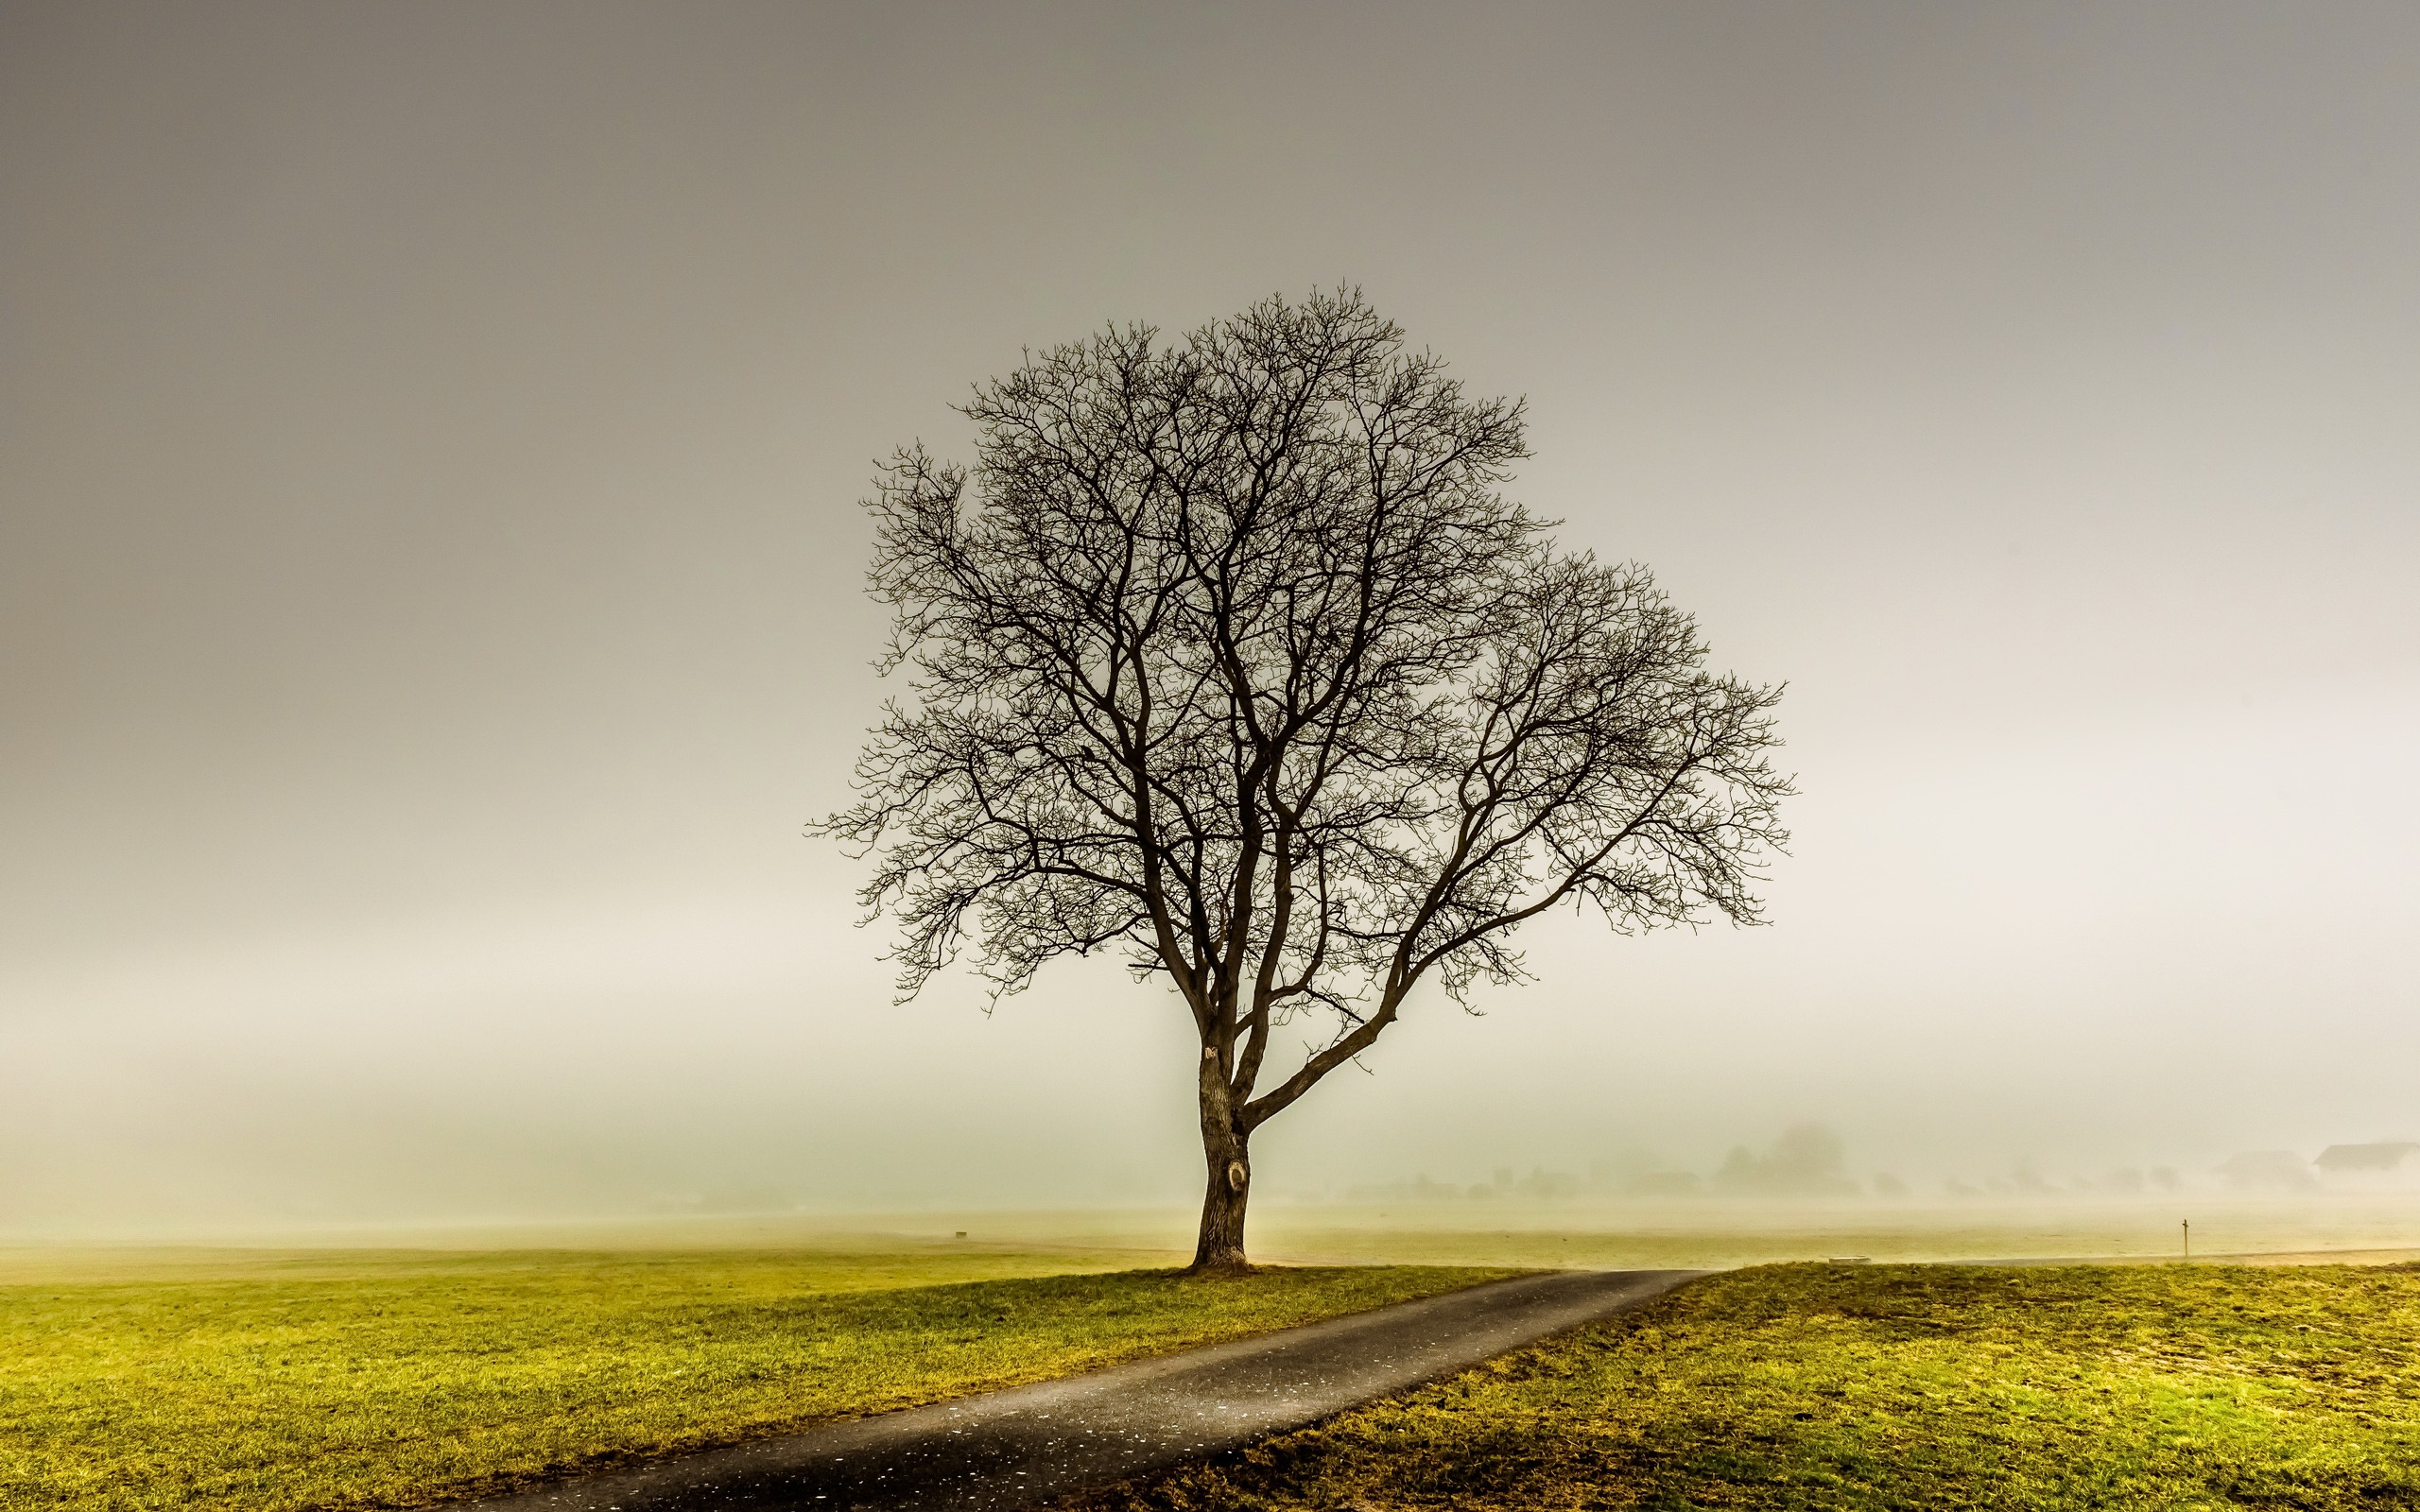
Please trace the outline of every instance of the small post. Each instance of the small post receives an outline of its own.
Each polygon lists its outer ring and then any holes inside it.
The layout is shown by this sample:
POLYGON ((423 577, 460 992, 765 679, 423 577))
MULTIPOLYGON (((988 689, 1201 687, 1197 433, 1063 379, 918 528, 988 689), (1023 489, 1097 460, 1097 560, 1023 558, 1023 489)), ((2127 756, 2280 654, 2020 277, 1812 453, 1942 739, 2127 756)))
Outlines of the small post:
POLYGON ((2182 1221, 2184 1235, 2184 1258, 2189 1261, 2190 1251, 2190 1228, 2189 1218, 2182 1221))

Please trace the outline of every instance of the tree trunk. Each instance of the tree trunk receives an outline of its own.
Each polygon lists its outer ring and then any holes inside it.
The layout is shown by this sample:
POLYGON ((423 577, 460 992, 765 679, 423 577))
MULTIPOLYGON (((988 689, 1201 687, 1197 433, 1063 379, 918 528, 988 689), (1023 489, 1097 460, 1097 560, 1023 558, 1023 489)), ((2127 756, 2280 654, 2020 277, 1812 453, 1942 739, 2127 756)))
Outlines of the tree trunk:
POLYGON ((1241 1274, 1251 1271, 1243 1243, 1251 1177, 1247 1133, 1239 1127, 1222 1066, 1214 1050, 1205 1048, 1201 1069, 1201 1109, 1206 1170, 1205 1193, 1194 1260, 1190 1269, 1194 1274, 1241 1274))

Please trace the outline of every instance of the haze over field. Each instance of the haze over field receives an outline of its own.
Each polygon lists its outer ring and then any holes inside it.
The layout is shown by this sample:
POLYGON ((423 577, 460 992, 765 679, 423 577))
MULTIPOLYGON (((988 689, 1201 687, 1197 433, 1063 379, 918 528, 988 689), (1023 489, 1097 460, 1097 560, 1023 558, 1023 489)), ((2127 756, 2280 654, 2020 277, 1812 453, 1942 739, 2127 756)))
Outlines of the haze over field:
POLYGON ((1272 1193, 1621 1165, 1700 1173, 1810 1120, 1838 1132, 1848 1178, 2063 1180, 2168 1166, 2203 1184, 2231 1154, 2420 1136, 2420 994, 2411 964, 2420 826, 2408 796, 2420 715, 2419 12, 2402 5, 1025 8, 48 5, 0 12, 0 1232, 139 1231, 210 1223, 631 1212, 662 1203, 858 1208, 1183 1201, 1199 1187, 1190 1027, 1163 991, 1106 965, 1061 967, 990 1016, 963 979, 891 1008, 882 930, 855 930, 860 866, 799 831, 845 800, 885 618, 862 594, 869 459, 911 438, 963 457, 967 386, 1114 319, 1183 330, 1269 295, 1352 282, 1478 392, 1529 395, 1534 454, 1514 490, 1574 544, 1646 562, 1742 677, 1782 680, 1795 849, 1769 885, 1772 928, 1621 939, 1565 917, 1525 933, 1537 984, 1483 994, 1483 1019, 1422 1001, 1368 1060, 1268 1126, 1254 1146, 1272 1193))

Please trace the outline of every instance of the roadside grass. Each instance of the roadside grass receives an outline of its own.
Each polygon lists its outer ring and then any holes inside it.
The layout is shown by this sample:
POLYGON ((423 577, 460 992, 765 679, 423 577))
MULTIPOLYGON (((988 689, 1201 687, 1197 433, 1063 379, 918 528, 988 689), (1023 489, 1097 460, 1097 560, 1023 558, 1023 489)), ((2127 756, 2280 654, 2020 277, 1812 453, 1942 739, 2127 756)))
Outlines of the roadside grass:
POLYGON ((1507 1271, 1423 1267, 1275 1270, 1238 1280, 1193 1280, 1164 1269, 1098 1273, 1117 1256, 929 1247, 887 1251, 250 1255, 176 1260, 163 1278, 0 1284, 0 1507, 111 1512, 178 1508, 285 1512, 416 1505, 507 1488, 573 1469, 620 1463, 1091 1368, 1460 1288, 1507 1271))
POLYGON ((1481 1508, 2076 1509, 2295 1508, 2310 1512, 2420 1506, 2420 1274, 2374 1268, 2189 1266, 2018 1268, 1770 1266, 1709 1277, 1637 1313, 1209 1465, 1068 1503, 1072 1507, 1203 1512, 1481 1508))

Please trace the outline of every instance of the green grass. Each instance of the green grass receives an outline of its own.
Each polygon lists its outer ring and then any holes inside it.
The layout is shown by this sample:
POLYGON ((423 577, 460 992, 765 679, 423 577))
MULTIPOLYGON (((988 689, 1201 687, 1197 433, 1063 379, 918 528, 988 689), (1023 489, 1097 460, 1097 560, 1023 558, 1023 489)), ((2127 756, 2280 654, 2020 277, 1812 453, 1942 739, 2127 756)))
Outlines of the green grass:
POLYGON ((1089 1500, 1089 1506, 1258 1512, 1262 1509, 1611 1508, 2369 1509, 2420 1506, 2420 1274, 2377 1269, 2191 1266, 2012 1269, 1787 1265, 1730 1273, 1703 1280, 1645 1311, 1200 1469, 1089 1500))
POLYGON ((1041 1379, 1454 1289, 1503 1272, 1405 1267, 1276 1271, 1234 1280, 1194 1280, 1165 1270, 1098 1273, 1122 1256, 930 1247, 790 1252, 254 1254, 91 1264, 108 1280, 30 1279, 0 1287, 0 1507, 123 1512, 138 1509, 334 1509, 421 1504, 562 1472, 754 1436, 804 1424, 1041 1379))

